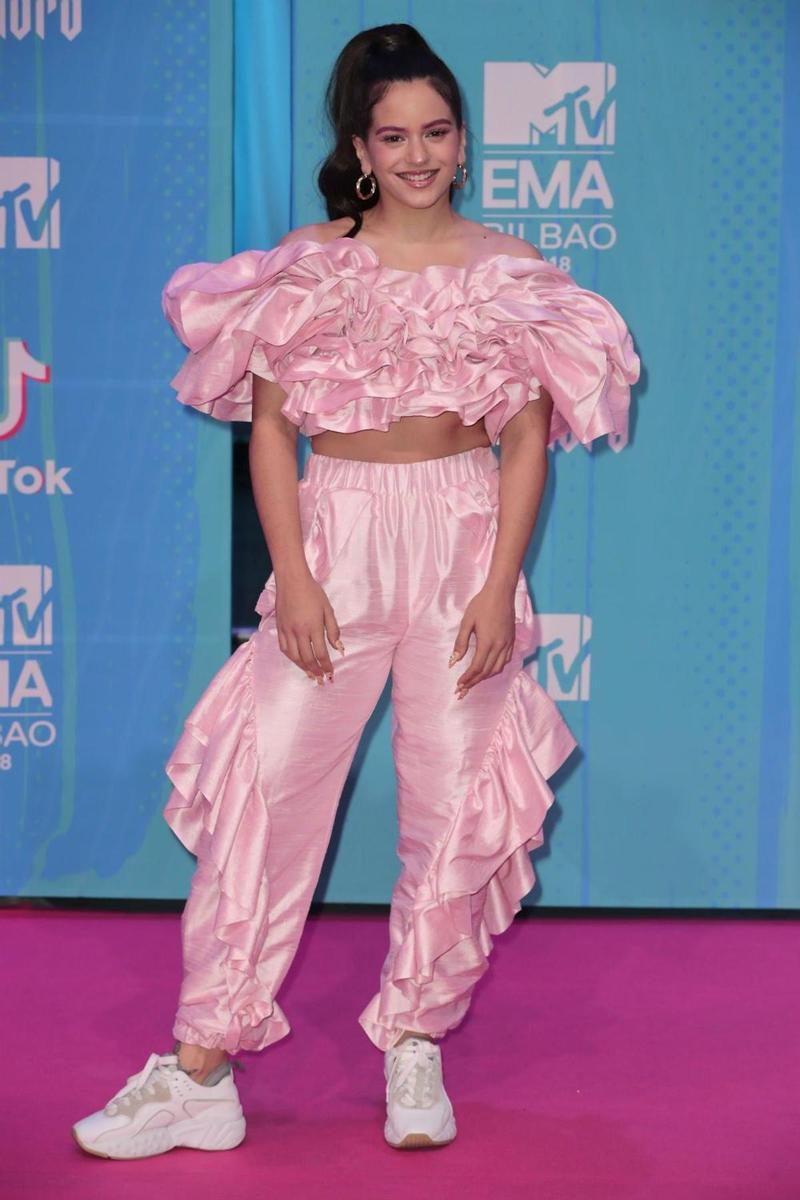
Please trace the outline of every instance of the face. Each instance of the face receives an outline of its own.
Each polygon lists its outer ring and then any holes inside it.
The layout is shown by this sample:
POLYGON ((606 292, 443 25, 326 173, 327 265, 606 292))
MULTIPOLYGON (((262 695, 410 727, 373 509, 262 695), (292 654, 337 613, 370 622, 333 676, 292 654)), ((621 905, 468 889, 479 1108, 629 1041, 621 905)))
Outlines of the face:
POLYGON ((465 128, 458 129, 449 105, 430 84, 423 80, 393 82, 372 110, 372 122, 366 141, 355 135, 353 141, 364 175, 374 173, 383 202, 390 197, 405 205, 417 208, 427 208, 448 195, 457 162, 465 162, 465 128))

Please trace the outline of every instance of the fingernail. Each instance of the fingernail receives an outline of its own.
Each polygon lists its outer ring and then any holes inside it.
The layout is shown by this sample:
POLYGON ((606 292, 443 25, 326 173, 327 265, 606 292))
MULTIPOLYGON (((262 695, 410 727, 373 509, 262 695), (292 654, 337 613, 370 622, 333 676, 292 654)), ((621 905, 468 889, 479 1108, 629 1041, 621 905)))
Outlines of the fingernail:
POLYGON ((449 662, 449 667, 452 667, 457 660, 457 652, 452 653, 449 662))
POLYGON ((340 639, 334 645, 336 649, 340 651, 340 653, 345 654, 345 649, 340 639))
POLYGON ((332 683, 333 681, 334 676, 332 670, 329 674, 328 672, 325 677, 328 681, 332 683))

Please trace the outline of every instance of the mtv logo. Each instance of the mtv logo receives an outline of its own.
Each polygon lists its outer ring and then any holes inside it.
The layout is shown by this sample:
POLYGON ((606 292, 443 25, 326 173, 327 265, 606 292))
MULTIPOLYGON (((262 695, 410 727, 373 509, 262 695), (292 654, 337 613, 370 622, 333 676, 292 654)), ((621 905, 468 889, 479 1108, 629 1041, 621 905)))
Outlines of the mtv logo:
POLYGON ((483 141, 485 145, 544 146, 573 149, 583 146, 611 146, 615 140, 615 98, 616 70, 613 65, 601 62, 566 62, 549 69, 538 64, 527 62, 484 62, 484 108, 483 141))
POLYGON ((0 649, 17 649, 52 645, 53 639, 52 622, 52 569, 42 565, 0 565, 0 649))
POLYGON ((592 619, 582 614, 546 614, 536 613, 535 618, 535 631, 539 648, 537 654, 538 682, 553 699, 588 701, 590 696, 591 639, 592 619))
POLYGON ((60 248, 60 170, 58 160, 47 157, 0 157, 0 248, 21 249, 60 248))

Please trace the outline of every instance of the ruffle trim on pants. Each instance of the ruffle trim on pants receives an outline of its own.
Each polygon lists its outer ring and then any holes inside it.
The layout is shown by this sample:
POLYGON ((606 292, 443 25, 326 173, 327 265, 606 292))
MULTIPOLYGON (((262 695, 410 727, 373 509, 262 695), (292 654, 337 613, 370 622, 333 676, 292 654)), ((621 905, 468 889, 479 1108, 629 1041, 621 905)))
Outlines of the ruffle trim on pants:
POLYGON ((162 815, 189 852, 207 854, 219 874, 219 898, 214 920, 214 935, 229 947, 223 964, 230 1012, 230 1026, 223 1032, 208 1033, 191 1026, 178 1014, 174 1036, 212 1048, 258 1050, 288 1034, 290 1028, 286 1017, 257 973, 258 951, 263 944, 268 922, 266 858, 270 827, 268 806, 259 781, 253 686, 254 639, 242 644, 218 671, 185 722, 183 732, 164 768, 174 787, 162 815))
POLYGON ((417 892, 403 940, 385 962, 382 987, 358 1018, 373 1044, 386 1051, 406 1027, 439 1037, 459 1023, 466 1011, 472 987, 487 969, 493 936, 505 932, 537 879, 529 853, 544 843, 543 820, 555 797, 545 781, 562 765, 577 744, 555 703, 524 667, 513 681, 500 719, 472 787, 457 812, 417 892))

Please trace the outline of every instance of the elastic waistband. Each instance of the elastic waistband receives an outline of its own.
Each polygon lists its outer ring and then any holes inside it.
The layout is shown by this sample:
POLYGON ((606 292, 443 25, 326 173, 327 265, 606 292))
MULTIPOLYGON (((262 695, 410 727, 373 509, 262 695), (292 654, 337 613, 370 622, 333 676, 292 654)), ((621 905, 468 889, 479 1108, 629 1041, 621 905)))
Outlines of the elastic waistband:
POLYGON ((324 487, 340 486, 359 487, 375 491, 400 493, 422 489, 434 489, 456 482, 485 479, 489 472, 499 469, 498 460, 491 446, 479 446, 452 455, 409 462, 381 462, 340 458, 312 452, 306 461, 303 477, 316 485, 324 487))

